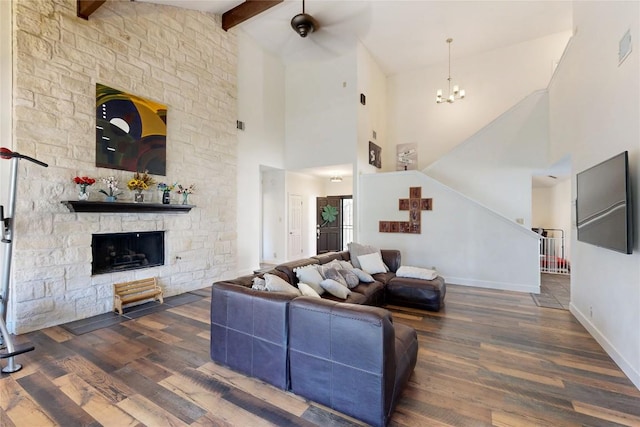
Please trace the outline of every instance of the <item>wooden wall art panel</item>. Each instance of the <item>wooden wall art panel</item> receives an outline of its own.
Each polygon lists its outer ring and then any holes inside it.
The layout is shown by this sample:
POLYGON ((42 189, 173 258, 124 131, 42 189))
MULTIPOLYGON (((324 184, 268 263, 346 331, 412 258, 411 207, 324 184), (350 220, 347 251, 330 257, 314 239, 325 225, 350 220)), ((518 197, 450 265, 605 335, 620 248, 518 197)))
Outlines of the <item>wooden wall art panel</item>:
POLYGON ((422 198, 422 191, 421 187, 409 187, 409 199, 399 199, 398 203, 399 211, 409 211, 409 221, 379 221, 379 232, 384 233, 398 233, 421 234, 421 211, 431 211, 433 203, 431 198, 422 198))

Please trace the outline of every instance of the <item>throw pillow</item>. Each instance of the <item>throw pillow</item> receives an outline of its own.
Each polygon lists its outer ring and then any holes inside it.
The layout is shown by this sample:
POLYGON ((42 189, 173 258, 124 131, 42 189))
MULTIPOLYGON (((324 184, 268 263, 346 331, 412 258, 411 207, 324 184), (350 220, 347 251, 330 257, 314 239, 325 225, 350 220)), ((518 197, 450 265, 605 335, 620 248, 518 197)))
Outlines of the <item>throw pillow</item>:
POLYGON ((360 280, 359 279, 357 275, 350 270, 343 269, 339 269, 338 272, 344 279, 346 283, 348 288, 351 289, 359 285, 360 280))
POLYGON ((374 278, 369 274, 358 268, 353 268, 351 271, 358 277, 361 282, 366 283, 370 283, 374 281, 374 278))
POLYGON ((320 284, 326 291, 335 296, 342 299, 346 299, 352 292, 346 287, 332 279, 324 279, 320 284))
POLYGON ((320 294, 324 292, 320 286, 320 282, 324 279, 318 270, 318 265, 308 265, 310 266, 300 267, 294 270, 299 282, 305 283, 309 285, 320 294))
POLYGON ((266 273, 264 277, 266 284, 266 289, 271 292, 282 292, 294 294, 299 296, 301 294, 300 290, 296 288, 281 278, 277 276, 272 274, 266 273))
POLYGON ((427 280, 434 280, 438 275, 437 271, 429 269, 417 267, 405 266, 401 266, 396 273, 397 278, 398 277, 413 278, 427 280))
MULTIPOLYGON (((317 298, 321 298, 319 294, 310 286, 305 283, 301 282, 299 283, 298 284, 298 288, 301 292, 303 296, 308 296, 317 298)), ((321 288, 323 292, 325 290, 321 288)))
POLYGON ((255 277, 252 281, 253 282, 252 289, 257 290, 263 291, 266 290, 266 284, 265 279, 259 277, 255 277))
MULTIPOLYGON (((362 245, 354 242, 348 243, 348 248, 352 265, 356 268, 362 268, 359 259, 360 256, 369 254, 374 253, 380 253, 379 249, 375 247, 366 245, 362 245)), ((383 263, 385 271, 389 271, 385 264, 383 263)))
POLYGON ((344 277, 339 273, 337 269, 333 268, 326 268, 328 269, 323 269, 323 275, 324 279, 331 279, 337 282, 346 287, 348 287, 347 283, 344 277))
POLYGON ((358 256, 358 260, 361 266, 361 269, 370 274, 383 273, 387 271, 381 257, 380 252, 376 252, 365 255, 358 256))
POLYGON ((352 270, 354 267, 350 261, 339 261, 340 264, 342 268, 348 270, 352 270))

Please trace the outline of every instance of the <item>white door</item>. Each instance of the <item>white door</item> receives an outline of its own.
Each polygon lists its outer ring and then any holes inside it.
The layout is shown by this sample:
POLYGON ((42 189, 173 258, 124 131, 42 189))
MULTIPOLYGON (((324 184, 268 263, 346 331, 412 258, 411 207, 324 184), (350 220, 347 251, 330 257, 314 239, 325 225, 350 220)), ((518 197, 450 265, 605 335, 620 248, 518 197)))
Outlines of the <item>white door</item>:
POLYGON ((288 259, 298 259, 302 253, 302 244, 301 240, 302 232, 302 196, 290 194, 288 202, 288 259))

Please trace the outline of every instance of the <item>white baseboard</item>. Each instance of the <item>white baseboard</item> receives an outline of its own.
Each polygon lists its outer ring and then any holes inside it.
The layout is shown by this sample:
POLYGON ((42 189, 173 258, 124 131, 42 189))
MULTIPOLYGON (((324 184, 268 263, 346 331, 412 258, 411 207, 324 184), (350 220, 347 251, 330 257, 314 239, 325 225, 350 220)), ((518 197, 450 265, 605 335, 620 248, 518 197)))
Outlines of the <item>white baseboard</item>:
POLYGON ((450 277, 445 277, 446 283, 456 284, 460 285, 502 290, 531 293, 540 293, 540 288, 539 284, 537 285, 520 284, 509 282, 504 282, 486 281, 466 278, 450 277))
POLYGON ((572 303, 570 303, 570 311, 574 316, 585 328, 627 376, 636 387, 640 390, 640 372, 636 371, 633 367, 617 350, 613 345, 599 330, 596 326, 591 323, 588 317, 583 313, 572 303))

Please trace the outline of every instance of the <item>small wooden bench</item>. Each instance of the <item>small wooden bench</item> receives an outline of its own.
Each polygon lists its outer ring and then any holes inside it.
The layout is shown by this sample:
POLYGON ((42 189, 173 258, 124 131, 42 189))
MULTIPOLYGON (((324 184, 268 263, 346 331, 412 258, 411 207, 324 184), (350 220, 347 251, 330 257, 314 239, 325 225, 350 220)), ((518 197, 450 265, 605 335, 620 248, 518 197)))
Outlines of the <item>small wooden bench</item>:
POLYGON ((121 316, 123 313, 122 308, 124 304, 140 301, 147 299, 153 299, 163 303, 163 290, 157 285, 157 280, 154 276, 153 278, 142 279, 134 281, 119 283, 114 284, 114 310, 118 311, 121 316))

